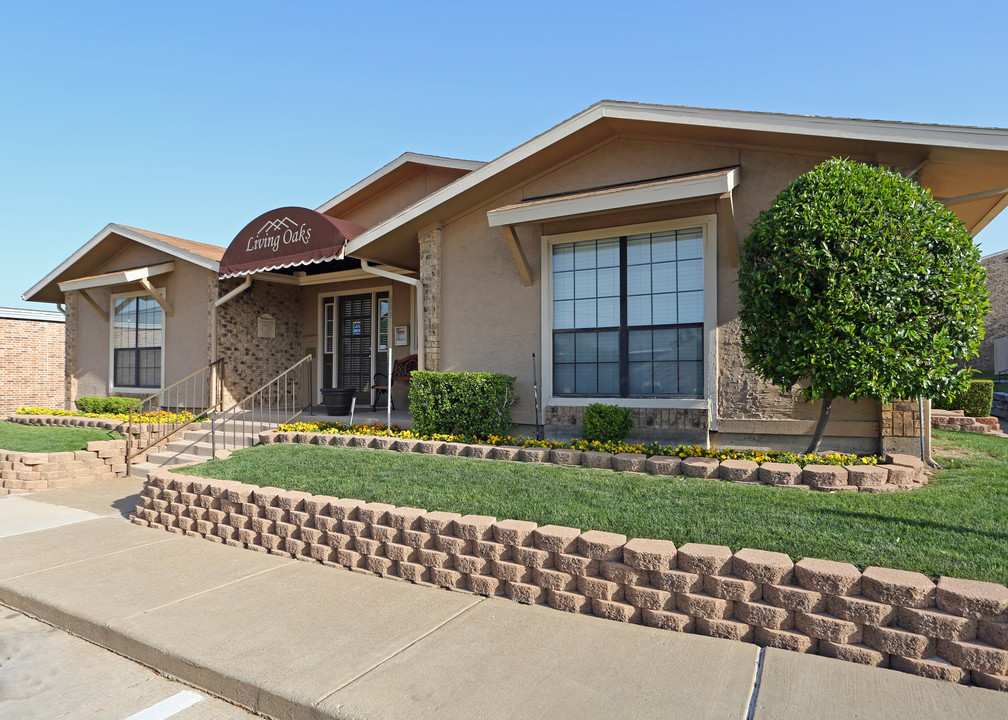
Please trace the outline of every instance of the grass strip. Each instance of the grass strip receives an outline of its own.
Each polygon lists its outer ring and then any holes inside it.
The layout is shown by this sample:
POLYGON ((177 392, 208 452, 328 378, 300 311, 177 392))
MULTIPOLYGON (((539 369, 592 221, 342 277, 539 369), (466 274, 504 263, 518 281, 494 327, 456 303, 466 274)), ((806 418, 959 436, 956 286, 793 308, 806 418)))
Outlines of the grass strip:
POLYGON ((0 424, 0 448, 10 451, 25 452, 59 452, 84 450, 88 442, 97 441, 122 439, 122 435, 116 432, 101 429, 42 426, 30 426, 5 421, 0 424))
POLYGON ((1008 506, 1008 443, 1006 439, 959 432, 934 431, 937 457, 948 470, 937 475, 932 484, 919 490, 886 494, 814 492, 677 477, 664 477, 544 465, 306 445, 268 445, 237 451, 229 460, 216 460, 180 470, 188 474, 405 506, 476 514, 622 533, 630 537, 665 538, 681 545, 690 542, 723 544, 735 551, 747 547, 784 552, 793 558, 812 557, 851 562, 862 568, 875 565, 921 572, 934 578, 946 575, 1008 584, 1008 525, 1003 514, 1008 506))

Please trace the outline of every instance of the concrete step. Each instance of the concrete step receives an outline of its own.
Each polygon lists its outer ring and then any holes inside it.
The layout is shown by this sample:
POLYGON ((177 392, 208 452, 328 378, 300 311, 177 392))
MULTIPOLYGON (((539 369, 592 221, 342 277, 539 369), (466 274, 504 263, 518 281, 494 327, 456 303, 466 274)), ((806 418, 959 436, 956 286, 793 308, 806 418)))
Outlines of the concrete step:
MULTIPOLYGON (((258 434, 244 433, 240 432, 217 432, 213 434, 217 442, 220 447, 227 445, 230 450, 236 445, 241 446, 245 446, 258 443, 258 434)), ((195 430, 193 431, 188 431, 177 437, 173 442, 198 443, 204 443, 208 444, 212 441, 210 431, 195 430)))
POLYGON ((205 462, 210 458, 193 454, 168 451, 164 451, 148 455, 147 462, 155 464, 158 467, 169 467, 173 466, 194 463, 205 462))
POLYGON ((154 463, 146 462, 141 463, 132 463, 130 470, 130 476, 143 480, 147 480, 147 475, 150 470, 156 469, 161 466, 154 463))
MULTIPOLYGON (((212 449, 211 443, 182 441, 174 441, 167 444, 164 451, 179 454, 196 455, 208 459, 212 457, 212 449)), ((217 449, 223 449, 219 445, 217 449)))
MULTIPOLYGON (((245 432, 252 434, 257 434, 265 430, 270 430, 276 428, 277 422, 259 422, 235 420, 224 422, 217 422, 213 424, 216 430, 220 431, 223 429, 230 433, 234 431, 245 432)), ((198 424, 199 430, 210 432, 212 423, 209 421, 204 421, 198 424)))

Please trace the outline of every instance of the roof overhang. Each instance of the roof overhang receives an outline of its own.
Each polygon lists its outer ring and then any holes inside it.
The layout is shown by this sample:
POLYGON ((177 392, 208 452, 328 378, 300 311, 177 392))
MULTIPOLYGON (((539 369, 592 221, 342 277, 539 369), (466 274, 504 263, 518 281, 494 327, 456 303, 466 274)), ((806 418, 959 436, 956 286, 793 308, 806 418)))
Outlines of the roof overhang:
POLYGON ((58 285, 61 292, 65 292, 132 283, 174 271, 174 260, 164 263, 89 276, 59 282, 58 285))
POLYGON ((527 201, 494 209, 487 212, 488 223, 491 227, 539 222, 549 220, 716 195, 720 196, 730 192, 739 184, 739 168, 731 167, 712 171, 593 190, 527 201))
POLYGON ((262 214, 247 224, 235 237, 224 253, 219 266, 221 279, 341 259, 346 241, 365 231, 363 227, 354 223, 329 217, 316 211, 301 207, 283 207, 262 214))

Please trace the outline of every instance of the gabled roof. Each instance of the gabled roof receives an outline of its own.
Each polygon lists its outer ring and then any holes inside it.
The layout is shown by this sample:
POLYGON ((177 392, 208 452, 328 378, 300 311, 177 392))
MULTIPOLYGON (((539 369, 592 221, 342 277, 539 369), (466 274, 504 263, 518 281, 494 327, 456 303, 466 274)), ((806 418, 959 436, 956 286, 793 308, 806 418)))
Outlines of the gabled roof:
POLYGON ((118 236, 161 251, 201 267, 217 272, 225 249, 221 247, 197 242, 118 224, 110 223, 101 231, 21 296, 25 301, 62 302, 62 293, 58 287, 58 281, 69 279, 70 269, 101 243, 112 236, 118 236))
MULTIPOLYGON (((498 191, 520 180, 519 166, 541 154, 544 159, 565 151, 567 145, 574 146, 573 137, 580 133, 597 140, 615 133, 641 131, 647 126, 678 126, 694 136, 699 129, 706 132, 727 131, 747 137, 794 137, 827 138, 901 146, 919 146, 924 150, 937 147, 963 151, 1008 152, 1008 130, 1000 129, 795 115, 645 104, 603 100, 415 203, 396 215, 370 228, 347 244, 345 254, 353 256, 369 257, 367 247, 380 238, 402 235, 437 220, 436 210, 460 211, 466 194, 487 195, 491 192, 478 193, 480 186, 487 185, 498 191)), ((976 232, 1002 208, 997 207, 970 230, 976 232)))
POLYGON ((486 164, 485 162, 443 157, 410 152, 406 152, 317 208, 317 212, 324 213, 351 198, 365 189, 395 174, 406 166, 411 165, 458 170, 468 172, 479 168, 486 164))

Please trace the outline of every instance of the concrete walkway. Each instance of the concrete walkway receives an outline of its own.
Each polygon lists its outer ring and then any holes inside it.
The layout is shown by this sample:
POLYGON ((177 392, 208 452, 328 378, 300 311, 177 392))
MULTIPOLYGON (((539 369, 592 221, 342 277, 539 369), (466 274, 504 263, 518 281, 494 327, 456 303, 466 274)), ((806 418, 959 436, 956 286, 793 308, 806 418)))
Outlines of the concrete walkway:
POLYGON ((840 661, 625 624, 399 582, 248 551, 132 525, 125 520, 140 482, 127 479, 0 500, 0 585, 0 602, 254 711, 276 718, 574 718, 595 717, 747 719, 913 717, 917 719, 1008 718, 1008 694, 936 681, 840 661))

